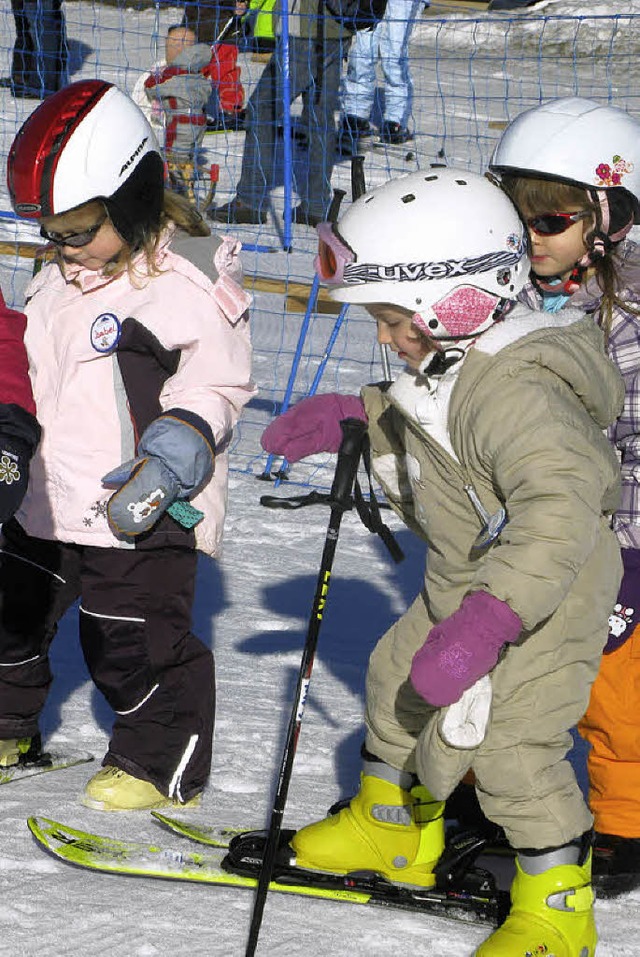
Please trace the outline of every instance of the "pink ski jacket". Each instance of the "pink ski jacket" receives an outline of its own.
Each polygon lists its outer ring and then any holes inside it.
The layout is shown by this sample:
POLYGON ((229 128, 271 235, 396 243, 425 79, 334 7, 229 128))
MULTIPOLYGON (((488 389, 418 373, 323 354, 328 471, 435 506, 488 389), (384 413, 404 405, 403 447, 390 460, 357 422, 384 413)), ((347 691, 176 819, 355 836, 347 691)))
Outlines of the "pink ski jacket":
MULTIPOLYGON (((107 522, 106 504, 113 491, 102 487, 101 478, 112 469, 135 456, 137 441, 150 422, 167 410, 179 408, 195 413, 210 425, 215 441, 215 475, 192 503, 206 515, 196 529, 196 547, 213 556, 219 551, 226 503, 229 440, 241 410, 256 392, 251 376, 251 353, 248 312, 251 299, 242 288, 237 243, 229 239, 166 237, 158 256, 159 275, 148 275, 142 256, 137 259, 134 280, 126 273, 113 279, 78 267, 65 267, 65 276, 56 262, 45 266, 27 288, 27 329, 25 340, 43 440, 32 462, 29 489, 16 518, 29 535, 51 540, 111 548, 136 547, 113 537, 107 522)), ((161 521, 172 527, 173 519, 166 516, 161 521)))

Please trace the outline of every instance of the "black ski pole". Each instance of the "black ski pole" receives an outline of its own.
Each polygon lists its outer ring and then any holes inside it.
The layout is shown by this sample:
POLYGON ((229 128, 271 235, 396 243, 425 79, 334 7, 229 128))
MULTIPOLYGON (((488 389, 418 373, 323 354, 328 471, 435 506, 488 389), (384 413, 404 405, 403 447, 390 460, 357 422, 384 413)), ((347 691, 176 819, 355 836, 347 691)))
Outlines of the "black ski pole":
POLYGON ((254 901, 246 953, 246 957, 253 957, 257 944, 264 908, 278 849, 282 823, 302 719, 322 620, 326 603, 334 557, 343 514, 352 507, 352 492, 356 477, 366 424, 359 419, 346 419, 340 423, 343 434, 330 495, 331 510, 305 644, 303 649, 294 704, 291 714, 283 752, 277 787, 254 901))

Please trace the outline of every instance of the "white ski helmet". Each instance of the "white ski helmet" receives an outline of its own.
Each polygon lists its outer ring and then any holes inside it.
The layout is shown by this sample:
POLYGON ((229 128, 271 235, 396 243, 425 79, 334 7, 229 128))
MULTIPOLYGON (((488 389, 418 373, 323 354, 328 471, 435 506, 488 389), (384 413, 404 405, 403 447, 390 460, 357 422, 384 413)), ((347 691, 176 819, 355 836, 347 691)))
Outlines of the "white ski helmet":
POLYGON ((640 123, 622 109, 579 97, 568 97, 554 100, 520 114, 503 133, 490 162, 490 168, 494 173, 555 179, 585 188, 600 210, 600 221, 596 229, 612 243, 618 242, 640 218, 640 123))
POLYGON ((337 225, 325 223, 318 227, 320 243, 316 266, 320 278, 331 286, 331 297, 344 303, 389 303, 414 311, 414 324, 431 337, 443 339, 463 339, 477 335, 496 321, 498 306, 505 300, 515 300, 529 273, 526 229, 515 208, 501 189, 483 176, 459 169, 435 167, 394 179, 362 196, 352 204, 337 225))
POLYGON ((8 156, 7 173, 9 193, 16 213, 25 218, 38 219, 64 213, 94 199, 103 200, 116 231, 128 242, 137 245, 144 237, 146 230, 159 222, 163 203, 164 167, 158 144, 145 116, 129 97, 112 84, 101 80, 87 80, 71 84, 45 99, 28 118, 15 137, 8 156))

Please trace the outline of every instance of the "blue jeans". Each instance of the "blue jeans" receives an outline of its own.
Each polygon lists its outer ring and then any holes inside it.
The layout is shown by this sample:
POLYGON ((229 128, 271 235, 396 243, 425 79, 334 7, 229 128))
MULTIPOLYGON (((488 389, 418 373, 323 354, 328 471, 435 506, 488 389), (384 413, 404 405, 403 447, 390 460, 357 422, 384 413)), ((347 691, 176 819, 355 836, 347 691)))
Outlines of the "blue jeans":
POLYGON ((68 54, 65 19, 62 9, 62 0, 11 0, 16 30, 16 38, 13 52, 11 82, 16 93, 26 90, 43 97, 67 85, 69 81, 67 66, 68 54))
POLYGON ((368 120, 373 109, 376 87, 376 63, 379 56, 384 77, 384 120, 406 125, 411 108, 412 85, 409 68, 408 53, 409 38, 417 16, 424 6, 424 0, 388 0, 384 17, 373 31, 359 31, 356 35, 349 54, 347 70, 343 86, 342 103, 343 113, 368 120))
MULTIPOLYGON (((338 106, 342 53, 345 40, 325 39, 321 47, 316 41, 298 37, 289 37, 290 103, 301 94, 303 102, 303 115, 308 142, 308 158, 303 179, 294 184, 304 210, 324 218, 332 198, 331 179, 336 148, 336 134, 334 114, 338 106)), ((241 173, 237 188, 238 199, 245 205, 257 210, 261 209, 274 185, 277 127, 282 125, 283 116, 282 73, 282 49, 279 39, 275 50, 247 104, 247 126, 241 173)))

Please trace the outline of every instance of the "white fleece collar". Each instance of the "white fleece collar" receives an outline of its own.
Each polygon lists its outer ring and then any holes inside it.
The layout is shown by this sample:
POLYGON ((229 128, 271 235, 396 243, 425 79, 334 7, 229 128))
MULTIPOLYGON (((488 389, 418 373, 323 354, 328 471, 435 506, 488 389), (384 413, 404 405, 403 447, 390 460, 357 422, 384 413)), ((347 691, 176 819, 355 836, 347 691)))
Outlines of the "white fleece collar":
POLYGON ((490 355, 494 355, 532 332, 547 328, 565 328, 584 318, 584 314, 582 310, 570 306, 557 313, 550 313, 534 310, 523 304, 517 304, 504 321, 494 325, 476 340, 475 349, 480 352, 490 355))

